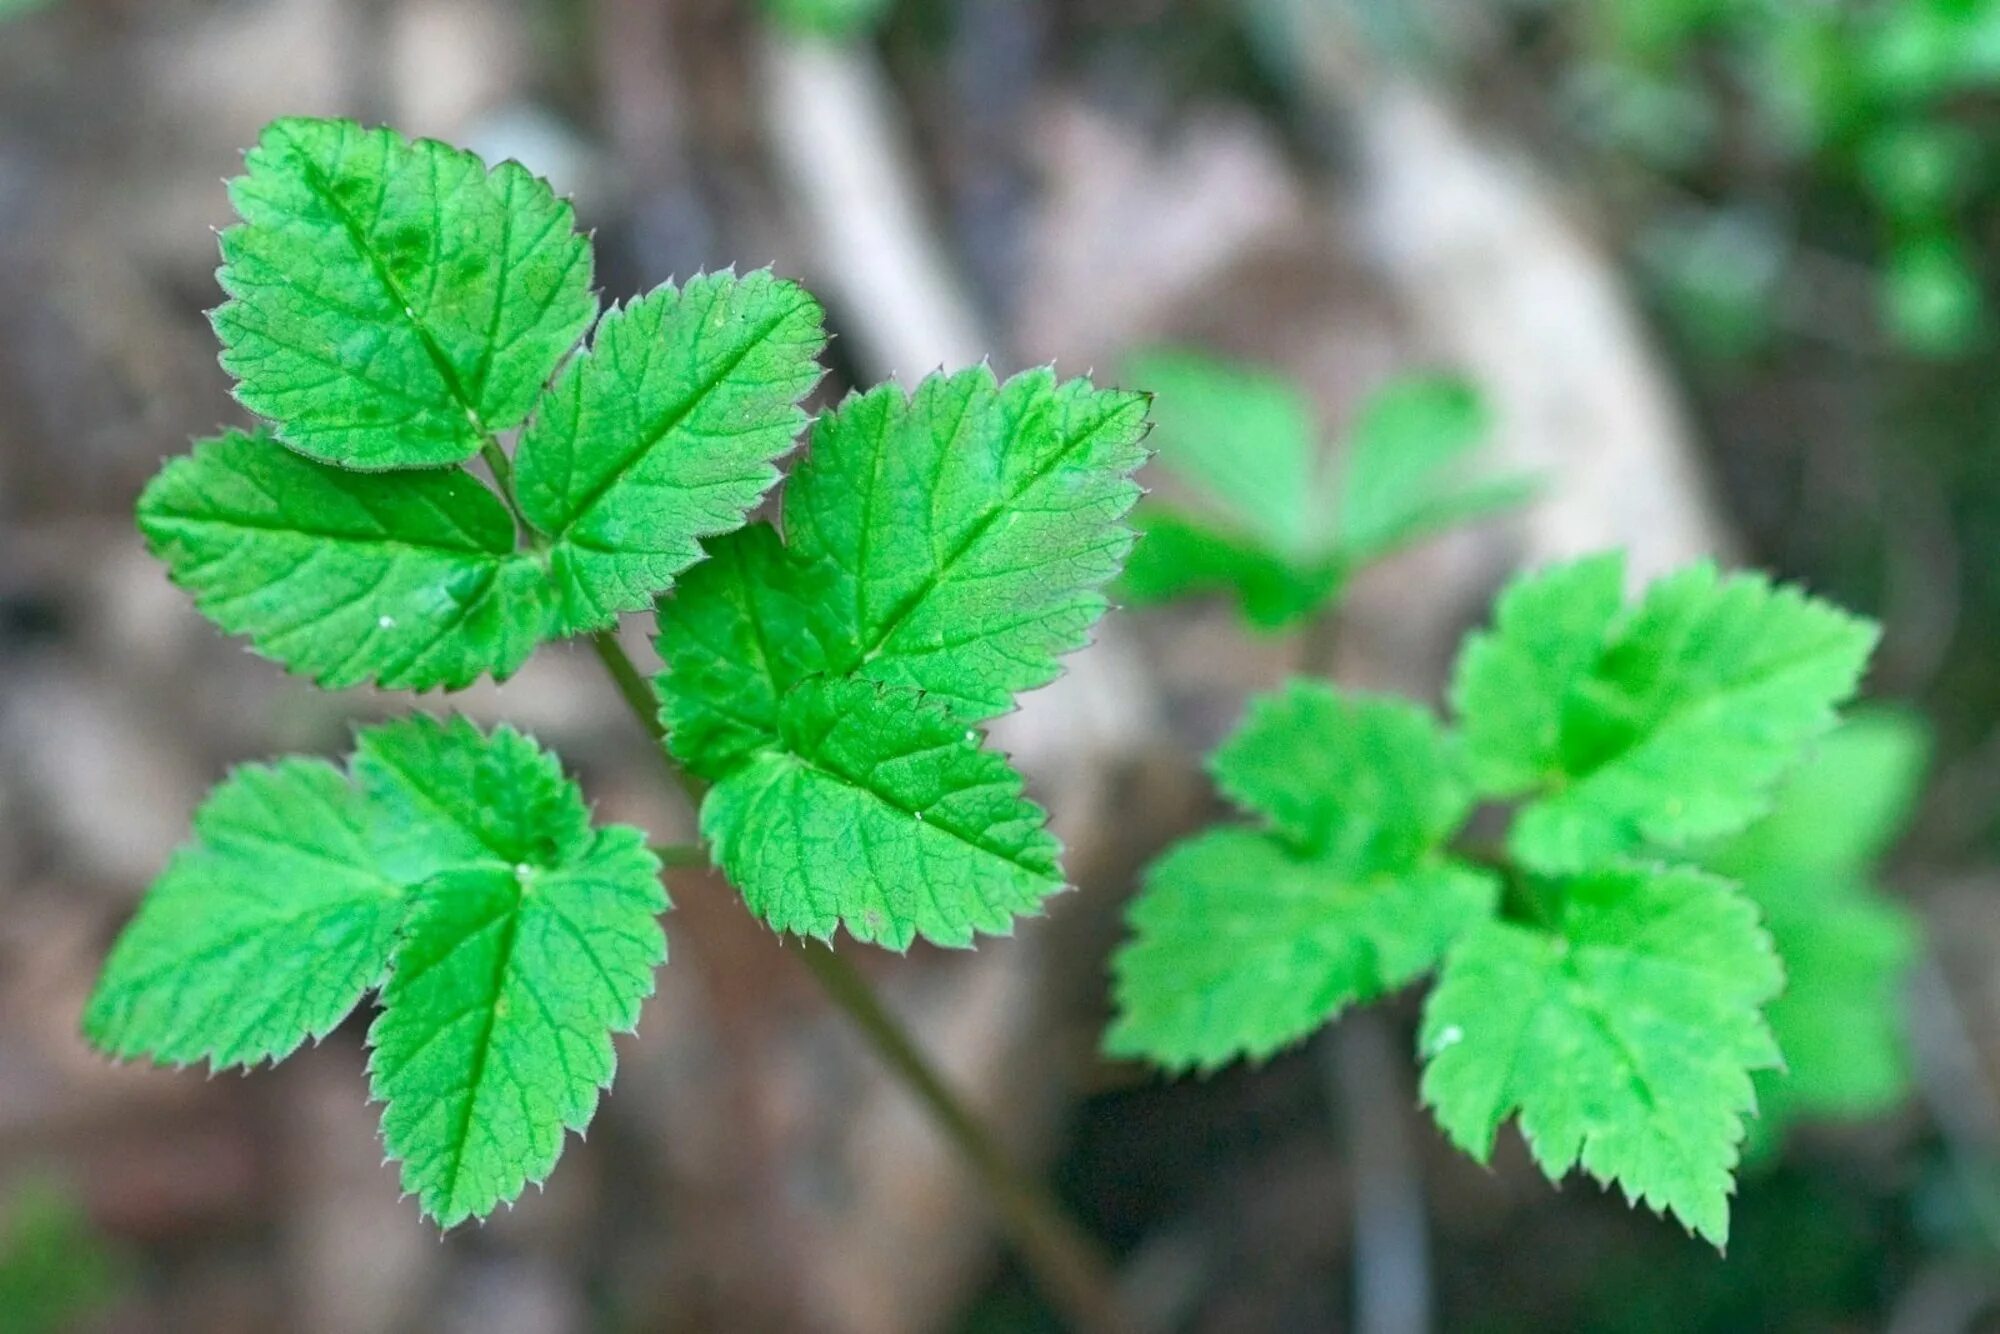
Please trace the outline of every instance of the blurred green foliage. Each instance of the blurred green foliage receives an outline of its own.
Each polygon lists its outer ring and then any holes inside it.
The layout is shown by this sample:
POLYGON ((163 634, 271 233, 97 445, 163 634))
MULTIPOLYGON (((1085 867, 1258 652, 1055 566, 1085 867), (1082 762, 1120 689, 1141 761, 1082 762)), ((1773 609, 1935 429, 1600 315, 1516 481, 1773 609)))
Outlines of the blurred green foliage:
POLYGON ((873 29, 887 18, 895 0, 764 0, 765 10, 771 19, 786 29, 798 34, 832 38, 857 37, 873 29))
MULTIPOLYGON (((1854 195, 1876 238, 1880 316, 1884 330, 1906 353, 1933 358, 1965 357, 1985 344, 1989 295, 1970 240, 1993 205, 1993 136, 1983 131, 2000 84, 2000 0, 1890 0, 1884 3, 1793 3, 1789 0, 1598 0, 1589 8, 1593 45, 1574 80, 1590 126, 1610 145, 1706 194, 1718 175, 1748 164, 1811 176, 1854 195)), ((1701 270, 1714 253, 1698 246, 1654 247, 1668 288, 1714 287, 1716 275, 1701 270)), ((1718 350, 1740 353, 1748 340, 1729 335, 1718 350)), ((1755 316, 1755 287, 1743 287, 1745 315, 1755 316)))
POLYGON ((1751 1153, 1774 1149, 1788 1125, 1800 1119, 1862 1118, 1889 1111, 1908 1094, 1910 1080, 1907 1021, 1903 992, 1920 941, 1916 916, 1877 887, 1878 866, 1902 834, 1919 795, 1930 749, 1928 728, 1911 712, 1881 706, 1858 713, 1818 743, 1812 756, 1793 774, 1768 817, 1704 858, 1711 868, 1738 881, 1757 904, 1786 964, 1787 989, 1766 1011, 1787 1067, 1755 1075, 1760 1115, 1751 1124, 1751 1153))
POLYGON ((0 1208, 0 1328, 11 1334, 64 1334, 115 1298, 120 1285, 117 1262, 71 1195, 52 1181, 36 1179, 16 1188, 0 1208))
POLYGON ((1144 535, 1127 566, 1122 592, 1133 604, 1151 604, 1206 591, 1232 594, 1253 626, 1268 631, 1296 626, 1336 603, 1355 569, 1445 529, 1519 504, 1532 490, 1524 477, 1467 478, 1464 465, 1490 433, 1490 414, 1474 387, 1453 376, 1410 376, 1385 385, 1363 404, 1351 428, 1343 468, 1325 468, 1310 406, 1296 388, 1276 376, 1184 350, 1156 350, 1132 360, 1126 378, 1154 390, 1156 464, 1178 484, 1175 500, 1154 496, 1140 506, 1136 521, 1144 535))

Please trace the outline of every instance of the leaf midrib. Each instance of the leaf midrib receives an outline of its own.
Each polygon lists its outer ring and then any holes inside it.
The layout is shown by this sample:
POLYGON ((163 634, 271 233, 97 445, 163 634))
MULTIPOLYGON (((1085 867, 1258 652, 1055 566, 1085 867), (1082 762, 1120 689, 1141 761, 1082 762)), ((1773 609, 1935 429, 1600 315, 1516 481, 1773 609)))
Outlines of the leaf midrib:
POLYGON ((786 751, 773 753, 781 763, 789 763, 838 785, 861 794, 906 820, 919 829, 930 828, 944 834, 974 851, 993 858, 1047 883, 1059 886, 1064 883, 1062 877, 1023 861, 1020 855, 993 846, 976 834, 956 826, 928 818, 891 795, 864 781, 801 753, 801 748, 789 747, 786 751))
POLYGON ((878 633, 863 637, 864 643, 840 670, 841 674, 853 673, 882 655, 887 644, 922 604, 941 588, 955 567, 1028 492, 1044 482, 1111 423, 1123 407, 1122 402, 1117 409, 1107 411, 1061 445, 1042 467, 1035 469, 993 505, 953 547, 934 571, 926 575, 920 585, 895 604, 878 633))
MULTIPOLYGON (((549 535, 559 541, 569 540, 569 531, 584 521, 613 489, 669 435, 680 428, 738 368, 799 310, 795 301, 759 327, 751 337, 708 376, 702 378, 684 400, 639 433, 638 441, 597 481, 591 484, 549 535)), ((571 435, 567 443, 572 457, 577 453, 581 431, 571 435)), ((582 378, 586 368, 578 365, 578 396, 584 393, 582 378)), ((593 359, 598 355, 594 345, 589 354, 593 359)))
MULTIPOLYGON (((355 216, 338 198, 328 177, 303 144, 288 134, 287 142, 300 164, 302 178, 317 199, 339 220, 352 245, 390 297, 397 316, 413 330, 450 398, 465 412, 474 436, 481 439, 491 435, 475 403, 471 399, 456 370, 428 327, 415 313, 414 303, 388 269, 355 216)), ((433 235, 441 231, 440 204, 437 194, 435 163, 433 159, 431 201, 434 214, 433 235)), ((393 144, 383 163, 385 182, 393 171, 393 144)))

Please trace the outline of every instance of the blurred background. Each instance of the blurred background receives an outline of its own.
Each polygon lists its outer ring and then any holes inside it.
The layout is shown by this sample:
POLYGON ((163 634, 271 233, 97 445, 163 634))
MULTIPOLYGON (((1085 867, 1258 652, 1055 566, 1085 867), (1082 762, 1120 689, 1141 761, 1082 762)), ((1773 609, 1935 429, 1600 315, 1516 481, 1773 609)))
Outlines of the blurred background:
MULTIPOLYGON (((1703 552, 1770 568, 1887 623, 1870 692, 1920 709, 1934 737, 1928 786, 1886 878, 1924 927, 1905 985, 1906 1067, 1877 1115, 1795 1126, 1746 1171, 1728 1258, 1582 1181, 1551 1190, 1508 1137, 1490 1171, 1453 1153, 1414 1104, 1411 997, 1263 1067, 1175 1083, 1095 1056, 1120 908, 1148 859, 1219 812, 1197 762, 1301 650, 1205 600, 1114 616, 1067 675, 999 728, 1069 847, 1075 892, 1005 945, 864 959, 901 1014, 1110 1249, 1132 1303, 1163 1331, 2000 1330, 2000 258, 2000 3, 1988 0, 8 0, 4 0, 0 0, 0 1332, 1034 1331, 1056 1329, 952 1159, 819 1000, 800 968, 718 883, 676 880, 675 954, 586 1143, 573 1143, 544 1193, 439 1241, 382 1163, 357 1020, 321 1046, 247 1078, 111 1066, 80 1044, 76 1019, 107 944, 226 766, 291 750, 340 753, 354 723, 410 707, 369 691, 320 696, 208 627, 144 552, 128 516, 138 488, 194 435, 237 420, 207 325, 226 177, 270 116, 344 113, 521 160, 574 196, 611 298, 704 268, 774 264, 823 296, 837 335, 826 392, 988 357, 1003 371, 1048 362, 1115 381, 1138 349, 1173 344, 1284 376, 1308 401, 1330 452, 1370 391, 1414 369, 1465 376, 1489 406, 1491 461, 1541 479, 1532 503, 1385 560, 1354 583, 1340 610, 1339 678, 1436 698, 1454 642, 1518 565, 1617 544, 1648 574, 1703 552)), ((603 813, 681 838, 689 825, 587 654, 552 648, 512 683, 454 696, 450 706, 523 724, 564 754, 603 813)))

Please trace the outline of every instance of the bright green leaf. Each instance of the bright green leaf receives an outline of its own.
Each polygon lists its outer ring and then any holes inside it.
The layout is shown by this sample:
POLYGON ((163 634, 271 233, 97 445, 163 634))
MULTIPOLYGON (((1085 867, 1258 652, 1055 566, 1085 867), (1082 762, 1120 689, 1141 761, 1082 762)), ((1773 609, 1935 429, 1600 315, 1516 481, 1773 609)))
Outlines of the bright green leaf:
POLYGON ((1758 904, 1787 969, 1787 990, 1767 1011, 1786 1067, 1756 1076, 1761 1114, 1752 1134, 1759 1146, 1773 1145, 1789 1122, 1802 1117, 1863 1117, 1889 1110, 1909 1093, 1910 1067, 1903 987, 1917 950, 1918 931, 1913 914, 1870 884, 1873 867, 1906 825, 1925 767, 1929 738, 1914 715, 1879 708, 1858 714, 1815 743, 1807 761, 1785 782, 1772 813, 1702 860, 1716 870, 1742 879, 1745 894, 1758 904))
POLYGON ((1773 872, 1745 883, 1745 893, 1757 903, 1785 965, 1788 986, 1766 1013, 1784 1060, 1783 1070, 1760 1072, 1756 1081, 1761 1112, 1758 1139, 1771 1140, 1792 1120, 1805 1117, 1860 1118, 1890 1110, 1909 1094, 1911 1069, 1904 987, 1917 952, 1919 932, 1911 912, 1849 874, 1818 869, 1773 872))
POLYGON ((843 926, 855 939, 903 950, 917 937, 945 946, 969 946, 976 933, 1008 934, 1016 916, 1038 913, 1044 900, 1064 887, 1057 842, 1044 828, 1044 813, 1021 795, 1021 782, 999 755, 982 747, 979 733, 917 692, 858 678, 813 678, 790 690, 779 704, 780 747, 755 754, 709 792, 702 808, 702 830, 719 865, 758 916, 776 929, 826 939, 843 926))
POLYGON ((456 869, 429 881, 420 892, 370 1036, 375 1095, 384 1101, 383 1132, 389 1152, 403 1161, 403 1183, 443 1226, 482 1215, 548 1174, 561 1152, 565 1130, 585 1130, 617 1066, 610 1035, 633 1030, 666 946, 654 918, 666 905, 656 862, 635 829, 601 830, 559 863, 456 869))
POLYGON ((1267 817, 1279 834, 1299 849, 1360 870, 1407 866, 1452 835, 1469 810, 1470 792, 1460 775, 1457 759, 1430 715, 1418 706, 1386 698, 1345 696, 1322 683, 1301 680, 1253 702, 1242 726, 1215 753, 1209 765, 1220 789, 1240 808, 1267 817))
POLYGON ((662 717, 674 756, 700 777, 716 780, 771 742, 778 732, 778 702, 786 688, 826 668, 832 656, 818 638, 818 621, 831 589, 831 571, 790 557, 769 525, 760 523, 707 544, 710 558, 693 568, 659 609, 659 650, 667 668, 658 681, 662 717))
POLYGON ((776 701, 808 674, 861 675, 889 684, 918 686, 962 720, 977 722, 1005 711, 1018 693, 1053 680, 1060 656, 1082 646, 1106 604, 1099 588, 1116 570, 1132 539, 1122 519, 1137 492, 1128 476, 1140 460, 1146 399, 1033 370, 1001 385, 985 367, 927 379, 910 398, 893 385, 849 400, 814 424, 811 453, 788 481, 783 502, 788 548, 764 528, 709 543, 713 561, 696 568, 660 611, 660 651, 669 668, 658 683, 676 754, 698 772, 715 778, 775 736, 776 701))
POLYGON ((1702 857, 1703 863, 1724 875, 1745 880, 1762 872, 1791 870, 1866 871, 1882 858, 1907 827, 1929 762, 1930 741, 1926 726, 1914 712, 1872 704, 1852 714, 1810 746, 1802 762, 1785 781, 1770 812, 1751 827, 1702 857))
POLYGON ((593 829, 581 795, 548 754, 508 728, 485 737, 468 724, 414 718, 363 733, 353 769, 377 825, 383 862, 413 886, 415 898, 370 1037, 374 1094, 384 1102, 384 1141, 425 1211, 445 1226, 488 1211, 552 1169, 567 1130, 583 1130, 616 1066, 610 1035, 632 1029, 666 949, 656 917, 667 905, 656 861, 639 830, 618 826, 593 829))
POLYGON ((1097 389, 1084 379, 1059 383, 1048 369, 1031 370, 1001 384, 983 367, 927 378, 910 397, 893 384, 850 399, 815 423, 810 454, 792 475, 783 498, 786 537, 797 558, 827 562, 833 582, 822 638, 833 654, 832 673, 860 672, 886 683, 920 687, 970 721, 984 720, 1012 708, 1015 695, 1055 679, 1060 657, 1082 646, 1107 605, 1100 587, 1116 574, 1133 540, 1123 520, 1139 492, 1130 475, 1142 462, 1147 400, 1142 394, 1097 389))
POLYGON ((1253 703, 1244 723, 1212 758, 1218 786, 1238 805, 1269 820, 1272 830, 1217 829, 1180 844, 1152 867, 1129 915, 1134 937, 1114 959, 1119 1017, 1107 1037, 1108 1051, 1146 1056, 1170 1067, 1214 1068, 1242 1054, 1259 1059, 1313 1031, 1351 1003, 1385 994, 1434 966, 1455 937, 1493 912, 1499 886, 1495 876, 1440 857, 1438 850, 1463 820, 1470 800, 1453 751, 1424 710, 1394 700, 1344 696, 1317 682, 1298 681, 1253 703))
POLYGON ((1469 768, 1481 793, 1511 797, 1561 776, 1563 725, 1566 706, 1598 659, 1623 600, 1623 556, 1610 552, 1520 577, 1503 592, 1496 603, 1494 629, 1466 638, 1452 680, 1452 706, 1461 719, 1469 768))
POLYGON ((171 462, 151 483, 138 504, 138 522, 151 547, 204 613, 227 632, 247 635, 259 651, 333 689, 371 680, 390 688, 462 687, 485 673, 504 680, 524 662, 549 626, 550 606, 542 574, 531 558, 515 552, 515 524, 497 495, 459 469, 388 477, 346 472, 299 457, 266 437, 230 432, 171 462))
POLYGON ((670 285, 603 317, 587 350, 568 362, 523 435, 515 460, 516 489, 523 513, 551 542, 546 557, 558 596, 557 633, 569 634, 608 626, 619 612, 643 609, 702 553, 698 539, 736 529, 778 477, 773 461, 791 449, 807 421, 798 403, 820 379, 819 354, 825 343, 819 306, 801 287, 759 270, 740 278, 731 273, 698 276, 679 290, 670 285))
POLYGON ((516 162, 489 169, 473 155, 430 140, 407 141, 388 129, 365 130, 349 121, 290 118, 272 122, 246 160, 247 174, 231 183, 231 199, 243 222, 222 232, 220 281, 230 298, 212 317, 242 404, 276 423, 283 441, 308 456, 359 470, 459 463, 478 451, 483 436, 519 425, 560 360, 596 316, 589 245, 574 229, 573 210, 516 162))
POLYGON ((1760 1010, 1781 991, 1784 975, 1753 906, 1728 883, 1691 870, 1633 868, 1595 873, 1539 887, 1556 904, 1550 931, 1497 921, 1475 928, 1452 950, 1426 1007, 1421 1042, 1426 1063, 1422 1095, 1453 1142, 1484 1163, 1500 1124, 1515 1114, 1536 1163, 1554 1180, 1578 1166, 1604 1185, 1617 1182, 1631 1199, 1673 1214, 1719 1248, 1728 1238, 1728 1205, 1746 1117, 1755 1107, 1751 1072, 1776 1066, 1780 1056, 1760 1010))
POLYGON ((1452 942, 1493 912, 1498 882, 1488 873, 1446 861, 1390 872, 1362 872, 1332 856, 1304 857, 1262 833, 1224 827, 1180 843, 1153 866, 1127 917, 1134 936, 1113 958, 1118 1016, 1105 1037, 1106 1051, 1118 1056, 1142 1056, 1170 1068, 1214 1069, 1242 1055, 1260 1060, 1315 1031, 1352 1003, 1385 995, 1436 965, 1452 942))
POLYGON ((378 855, 391 874, 409 885, 452 871, 471 868, 560 865, 586 852, 594 839, 582 793, 562 772, 556 758, 523 735, 504 725, 489 737, 461 718, 443 722, 417 715, 396 723, 368 729, 359 734, 351 768, 355 782, 368 802, 378 855))
POLYGON ((1836 707, 1854 692, 1877 636, 1874 625, 1756 575, 1723 576, 1703 562, 1655 582, 1635 608, 1620 614, 1611 598, 1623 572, 1617 558, 1598 558, 1537 575, 1502 598, 1496 630, 1470 641, 1457 669, 1453 697, 1462 712, 1473 770, 1488 792, 1540 791, 1515 821, 1508 846, 1526 864, 1550 871, 1570 870, 1649 847, 1677 849, 1737 832, 1768 810, 1774 786, 1797 761, 1804 746, 1833 725, 1836 707))
POLYGON ((197 814, 195 842, 178 854, 114 950, 84 1019, 87 1034, 106 1051, 178 1062, 207 1057, 218 1067, 276 1058, 335 1027, 370 988, 381 987, 383 1010, 370 1031, 375 1094, 384 1101, 384 1141, 425 1210, 446 1226, 488 1210, 552 1168, 567 1129, 582 1130, 614 1068, 611 1033, 631 1029, 666 947, 655 917, 667 906, 656 860, 638 829, 592 826, 581 793, 531 740, 503 727, 488 737, 465 721, 417 717, 363 731, 348 776, 317 760, 241 770, 197 814))
POLYGON ((324 762, 298 759, 240 770, 209 797, 195 817, 195 840, 178 852, 114 947, 84 1014, 84 1030, 96 1046, 120 1058, 143 1054, 175 1065, 205 1059, 218 1068, 282 1059, 308 1038, 319 1039, 339 1024, 383 974, 405 908, 403 886, 384 872, 369 835, 367 812, 342 773, 324 762))

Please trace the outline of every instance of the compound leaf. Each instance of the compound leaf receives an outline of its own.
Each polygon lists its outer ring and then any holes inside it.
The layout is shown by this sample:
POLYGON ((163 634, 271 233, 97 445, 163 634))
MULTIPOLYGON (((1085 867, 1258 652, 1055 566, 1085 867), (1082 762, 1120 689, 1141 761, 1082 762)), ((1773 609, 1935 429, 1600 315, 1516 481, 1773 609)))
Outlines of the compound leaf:
POLYGON ((206 1058, 218 1068, 282 1059, 307 1038, 320 1038, 333 1029, 382 977, 404 909, 403 886, 385 874, 370 842, 366 810, 344 776, 325 762, 295 759, 270 766, 244 768, 215 790, 195 816, 195 840, 178 852, 112 950, 84 1015, 84 1031, 98 1047, 120 1058, 146 1054, 161 1062, 188 1063, 206 1058))
POLYGON ((1363 872, 1330 856, 1305 857, 1262 832, 1227 828, 1209 831, 1177 846, 1152 867, 1127 917, 1134 936, 1113 958, 1118 1016, 1106 1036, 1106 1050, 1115 1055, 1145 1057, 1170 1068, 1215 1069, 1240 1056, 1261 1059, 1312 1033, 1352 1003, 1388 994, 1434 966, 1455 939, 1493 913, 1498 881, 1483 871, 1443 860, 1392 871, 1363 872))
POLYGON ((194 842, 178 853, 120 940, 85 1014, 86 1033, 108 1052, 181 1062, 206 1057, 219 1067, 277 1058, 338 1025, 369 988, 381 987, 384 1010, 370 1030, 375 1094, 384 1101, 384 1140, 425 1210, 447 1226, 513 1197, 554 1165, 566 1129, 583 1129, 615 1067, 610 1034, 631 1028, 666 947, 655 917, 668 905, 642 832, 622 826, 593 828, 580 792, 534 742, 504 727, 488 737, 468 723, 417 717, 362 732, 349 775, 310 759, 239 771, 200 810, 194 842))
POLYGON ((1603 558, 1545 573, 1502 601, 1500 626, 1467 647, 1454 684, 1474 765, 1489 791, 1548 788, 1522 811, 1510 834, 1510 850, 1527 865, 1563 872, 1650 847, 1675 849, 1736 833, 1769 808, 1772 790, 1810 742, 1834 724, 1836 707, 1854 692, 1876 639, 1874 625, 1756 575, 1720 576, 1712 564, 1699 563, 1655 582, 1633 610, 1619 614, 1609 602, 1623 562, 1603 558))
POLYGON ((917 937, 945 946, 969 946, 976 933, 1007 934, 1016 916, 1038 912, 1044 899, 1064 888, 1057 841, 1044 828, 1045 813, 1021 795, 1021 782, 1000 755, 982 748, 980 733, 915 691, 857 678, 815 678, 790 689, 778 706, 779 746, 756 753, 713 788, 704 802, 701 825, 718 863, 755 913, 776 929, 829 940, 838 925, 855 938, 902 951, 917 937))
POLYGON ((474 155, 428 140, 409 141, 387 129, 366 130, 350 121, 286 118, 269 124, 229 192, 242 222, 222 232, 220 282, 230 298, 213 316, 225 368, 238 379, 237 396, 246 407, 276 423, 282 440, 305 455, 346 467, 371 470, 451 464, 476 454, 485 435, 520 425, 550 374, 596 315, 589 245, 574 229, 573 209, 516 162, 489 169, 474 155))
POLYGON ((1315 614, 1339 596, 1357 567, 1450 526, 1520 502, 1531 490, 1520 478, 1467 482, 1460 466, 1491 430, 1486 407, 1470 385, 1453 377, 1413 376, 1393 381, 1364 402, 1355 422, 1345 467, 1338 480, 1321 464, 1309 405, 1291 385, 1276 377, 1187 352, 1158 351, 1137 359, 1132 374, 1158 393, 1159 465, 1181 483, 1192 504, 1186 512, 1156 501, 1141 509, 1143 535, 1121 588, 1134 602, 1156 602, 1215 589, 1232 593, 1252 626, 1281 630, 1315 614))
POLYGON ((810 454, 789 481, 783 503, 788 543, 799 558, 828 565, 834 583, 821 638, 833 655, 830 670, 923 689, 971 722, 1011 709, 1015 694, 1045 684, 1058 674, 1058 658, 1082 646, 1107 604, 1099 588, 1117 572, 1133 538, 1122 520, 1139 493, 1130 475, 1142 461, 1147 399, 1141 394, 1097 389, 1084 379, 1059 383, 1048 369, 1027 371, 1002 384, 984 367, 927 378, 910 397, 893 384, 850 399, 815 423, 810 454))
POLYGON ((260 652, 332 689, 371 680, 390 688, 462 687, 484 673, 504 680, 524 662, 549 626, 549 605, 540 570, 515 548, 515 525, 498 496, 459 469, 389 477, 346 472, 299 457, 265 437, 229 432, 170 462, 142 494, 137 521, 151 548, 207 616, 227 632, 247 635, 260 652))
POLYGON ((444 1227, 486 1212, 553 1168, 566 1130, 583 1130, 616 1067, 611 1034, 632 1029, 666 949, 656 918, 667 905, 656 861, 639 830, 617 826, 592 829, 581 795, 548 754, 508 728, 485 737, 468 723, 415 718, 364 732, 353 769, 379 830, 382 861, 413 887, 414 900, 371 1033, 373 1090, 384 1103, 383 1132, 389 1154, 403 1162, 403 1184, 444 1227))
POLYGON ((698 276, 679 289, 669 285, 604 316, 587 350, 567 363, 524 433, 515 460, 517 495, 524 514, 551 541, 546 559, 558 595, 557 633, 570 634, 608 626, 619 612, 642 609, 702 554, 698 539, 736 529, 777 478, 773 461, 791 449, 807 420, 798 404, 822 375, 817 359, 825 341, 819 305, 799 286, 759 270, 740 278, 730 272, 698 276))
POLYGON ((1779 1053, 1760 1010, 1780 992, 1784 974, 1753 905, 1728 883, 1694 870, 1631 867, 1539 884, 1539 895, 1554 904, 1550 931, 1495 920, 1473 929, 1453 948, 1427 1005, 1422 1026, 1423 1097, 1454 1144, 1484 1163, 1500 1123, 1516 1114, 1532 1156, 1552 1180, 1579 1166, 1602 1184, 1619 1183, 1629 1198, 1672 1213, 1719 1248, 1728 1238, 1728 1201, 1746 1117, 1755 1107, 1751 1072, 1776 1066, 1779 1053))
POLYGON ((1146 1056, 1166 1066, 1214 1068, 1242 1054, 1259 1059, 1313 1031, 1354 1001, 1380 997, 1434 966, 1458 935, 1493 914, 1499 889, 1495 876, 1441 857, 1438 849, 1464 819, 1470 799, 1451 748, 1424 711, 1392 700, 1344 696, 1318 682, 1299 681, 1253 703, 1245 723, 1215 754, 1210 768, 1231 800, 1270 821, 1270 830, 1216 829, 1178 845, 1151 868, 1128 916, 1134 937, 1113 960, 1119 1015, 1106 1040, 1113 1054, 1146 1056))

